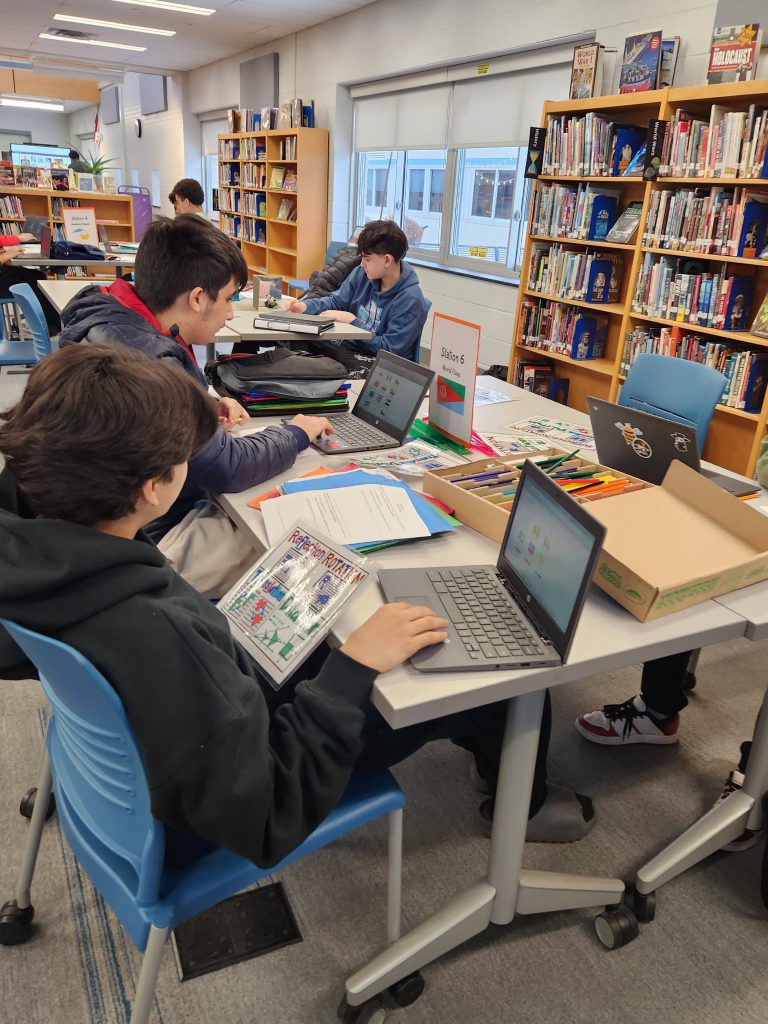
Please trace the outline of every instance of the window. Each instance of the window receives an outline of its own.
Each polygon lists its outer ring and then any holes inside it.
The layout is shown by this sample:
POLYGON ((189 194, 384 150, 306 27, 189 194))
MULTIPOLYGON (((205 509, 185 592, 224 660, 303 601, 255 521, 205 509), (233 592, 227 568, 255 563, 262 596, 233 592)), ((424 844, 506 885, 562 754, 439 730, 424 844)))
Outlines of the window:
POLYGON ((518 147, 480 147, 443 150, 395 150, 358 153, 356 223, 360 225, 379 218, 393 218, 405 231, 412 257, 464 269, 479 269, 503 277, 514 277, 521 264, 528 193, 523 173, 525 151, 518 147))

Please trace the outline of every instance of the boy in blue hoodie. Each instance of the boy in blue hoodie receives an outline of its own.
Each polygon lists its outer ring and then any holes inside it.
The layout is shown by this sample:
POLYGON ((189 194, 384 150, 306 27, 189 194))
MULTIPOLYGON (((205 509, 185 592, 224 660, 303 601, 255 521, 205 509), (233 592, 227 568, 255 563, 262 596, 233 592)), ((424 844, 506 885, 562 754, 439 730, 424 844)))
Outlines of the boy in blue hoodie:
MULTIPOLYGON (((357 245, 362 264, 355 269, 337 290, 327 296, 304 301, 292 300, 285 306, 288 312, 319 314, 372 331, 373 337, 367 341, 331 343, 351 354, 357 352, 373 358, 381 348, 418 362, 419 339, 427 316, 428 306, 419 286, 417 275, 411 266, 403 261, 408 245, 404 232, 391 219, 368 223, 360 233, 357 245)), ((320 344, 325 354, 335 354, 327 349, 328 339, 321 339, 320 344)))

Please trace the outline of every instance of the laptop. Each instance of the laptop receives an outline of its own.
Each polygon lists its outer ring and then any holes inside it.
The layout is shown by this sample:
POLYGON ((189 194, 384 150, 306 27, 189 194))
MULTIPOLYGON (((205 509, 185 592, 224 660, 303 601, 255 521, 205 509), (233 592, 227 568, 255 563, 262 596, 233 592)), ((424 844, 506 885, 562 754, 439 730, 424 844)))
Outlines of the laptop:
POLYGON ((737 497, 753 493, 759 489, 756 483, 749 483, 701 468, 696 427, 590 396, 587 402, 599 463, 655 484, 662 482, 671 462, 676 459, 703 475, 737 497))
POLYGON ((22 233, 28 233, 34 235, 36 242, 41 242, 41 237, 42 229, 48 226, 48 220, 47 216, 39 215, 26 215, 22 228, 22 233))
POLYGON ((46 258, 51 258, 52 232, 50 228, 46 223, 41 230, 40 245, 40 256, 46 258))
POLYGON ((327 416, 335 430, 333 435, 324 435, 313 442, 314 446, 326 454, 334 454, 373 451, 398 447, 402 444, 413 422, 434 375, 430 369, 384 350, 380 350, 374 361, 355 404, 350 412, 333 414, 327 416))
POLYGON ((108 236, 108 233, 104 224, 98 224, 98 235, 107 259, 116 260, 120 257, 113 253, 112 246, 108 236))
POLYGON ((470 671, 555 666, 566 661, 591 581, 595 571, 606 530, 586 510, 529 460, 525 461, 496 566, 484 565, 423 569, 379 570, 379 582, 388 600, 425 605, 449 620, 448 640, 417 653, 410 659, 415 669, 424 672, 470 671))
POLYGON ((336 321, 330 318, 312 314, 292 313, 287 313, 281 310, 261 312, 254 319, 254 328, 265 328, 273 330, 288 331, 313 335, 318 335, 332 329, 336 321))

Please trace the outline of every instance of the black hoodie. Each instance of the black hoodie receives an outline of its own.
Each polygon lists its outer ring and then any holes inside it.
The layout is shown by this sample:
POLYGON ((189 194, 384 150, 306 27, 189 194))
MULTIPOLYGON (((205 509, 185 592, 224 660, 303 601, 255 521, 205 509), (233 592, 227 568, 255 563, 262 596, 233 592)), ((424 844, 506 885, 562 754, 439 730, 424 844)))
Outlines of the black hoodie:
MULTIPOLYGON (((337 652, 330 653, 316 678, 296 684, 291 701, 280 704, 246 652, 233 641, 225 618, 169 567, 160 551, 149 541, 123 539, 63 521, 30 518, 7 466, 0 476, 0 616, 75 647, 99 669, 121 697, 140 746, 151 791, 153 813, 161 821, 176 828, 194 832, 263 866, 272 866, 303 841, 337 805, 362 750, 366 708, 375 672, 337 652)), ((5 631, 0 629, 0 678, 29 676, 30 667, 5 631)))

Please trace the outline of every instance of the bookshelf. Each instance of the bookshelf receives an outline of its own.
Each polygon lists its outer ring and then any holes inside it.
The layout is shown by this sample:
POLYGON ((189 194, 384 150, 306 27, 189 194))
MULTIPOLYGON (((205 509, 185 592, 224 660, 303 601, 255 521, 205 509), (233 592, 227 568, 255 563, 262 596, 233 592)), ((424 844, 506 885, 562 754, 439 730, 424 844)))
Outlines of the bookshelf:
POLYGON ((251 274, 279 274, 285 280, 294 278, 307 279, 312 271, 323 265, 327 243, 328 132, 324 129, 295 128, 260 132, 229 133, 218 136, 219 156, 219 204, 221 229, 239 245, 251 274))
MULTIPOLYGON (((672 193, 715 187, 744 190, 768 198, 768 179, 726 176, 664 176, 648 183, 640 177, 541 173, 533 185, 508 379, 513 382, 517 360, 535 358, 550 361, 558 375, 570 379, 568 405, 586 412, 586 398, 594 396, 616 401, 625 376, 624 354, 625 342, 635 329, 670 328, 684 338, 692 336, 725 344, 735 351, 768 352, 768 340, 748 332, 768 288, 768 261, 644 242, 644 234, 653 214, 654 193, 665 190, 672 193), (656 261, 678 256, 702 264, 707 272, 750 276, 754 285, 742 331, 651 314, 637 301, 636 290, 642 283, 644 261, 656 261), (537 234, 533 220, 537 191, 557 186, 590 185, 617 191, 619 213, 631 202, 642 203, 639 226, 630 243, 615 243, 558 237, 555 231, 537 234), (562 260, 569 254, 608 253, 623 261, 621 281, 613 302, 594 303, 538 291, 530 275, 547 244, 560 246, 562 260), (562 319, 586 307, 607 321, 603 356, 595 359, 573 359, 568 353, 547 351, 541 337, 562 319), (538 303, 548 301, 547 324, 537 337, 531 328, 538 303)), ((659 90, 642 94, 614 95, 583 100, 545 103, 541 125, 546 128, 552 116, 598 114, 616 122, 645 129, 651 119, 672 120, 678 110, 708 122, 713 104, 720 104, 730 112, 747 112, 753 103, 760 109, 768 108, 768 83, 757 81, 725 85, 659 90)), ((759 410, 750 412, 722 404, 716 408, 702 457, 740 473, 752 475, 761 441, 765 437, 768 418, 768 389, 759 410)))
MULTIPOLYGON (((97 223, 105 226, 109 240, 115 242, 134 240, 134 216, 132 196, 98 192, 59 191, 1 186, 0 191, 0 234, 17 234, 21 232, 24 219, 30 215, 47 217, 54 239, 63 238, 63 220, 60 213, 61 204, 94 208, 97 223), (9 209, 16 212, 7 216, 9 209)), ((74 268, 79 276, 102 276, 100 268, 94 273, 92 268, 74 268)), ((106 262, 104 269, 109 270, 110 264, 106 262)), ((109 276, 114 276, 114 270, 109 276)))

